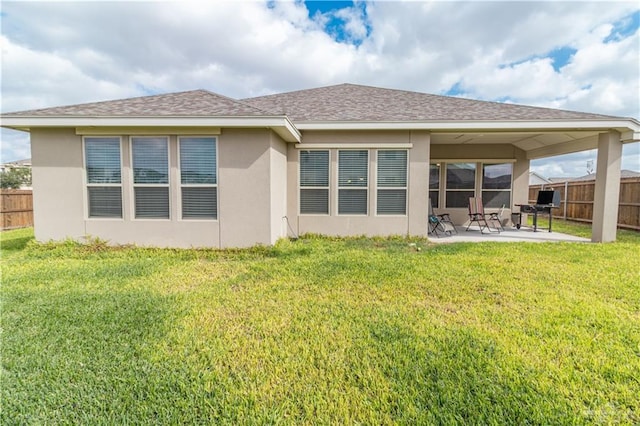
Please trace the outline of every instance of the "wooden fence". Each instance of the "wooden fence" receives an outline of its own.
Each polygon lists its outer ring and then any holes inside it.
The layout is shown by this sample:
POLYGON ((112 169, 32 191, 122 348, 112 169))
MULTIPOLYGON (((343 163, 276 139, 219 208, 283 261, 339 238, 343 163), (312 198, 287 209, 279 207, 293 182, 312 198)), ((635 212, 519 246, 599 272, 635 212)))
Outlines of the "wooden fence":
POLYGON ((28 227, 33 226, 33 203, 32 190, 3 190, 0 191, 0 213, 2 230, 28 227))
MULTIPOLYGON (((592 222, 595 184, 595 180, 587 181, 564 182, 540 185, 533 185, 529 187, 529 202, 534 204, 539 190, 555 190, 560 192, 562 202, 559 209, 552 209, 554 217, 577 221, 592 222)), ((640 177, 621 178, 618 217, 618 227, 636 230, 640 230, 640 177)))

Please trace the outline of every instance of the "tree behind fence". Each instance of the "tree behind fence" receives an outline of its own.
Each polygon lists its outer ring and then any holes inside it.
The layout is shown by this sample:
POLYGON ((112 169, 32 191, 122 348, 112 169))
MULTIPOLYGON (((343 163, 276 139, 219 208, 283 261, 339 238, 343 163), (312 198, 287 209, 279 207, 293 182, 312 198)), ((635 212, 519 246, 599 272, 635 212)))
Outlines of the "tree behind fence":
MULTIPOLYGON (((529 187, 529 202, 534 205, 539 189, 560 191, 562 201, 559 209, 553 209, 554 217, 577 221, 592 222, 595 185, 595 180, 590 181, 581 181, 567 182, 539 185, 533 185, 529 187)), ((618 217, 618 227, 636 230, 640 230, 640 177, 621 178, 618 217)))
POLYGON ((4 189, 0 191, 0 211, 2 230, 28 227, 33 226, 33 203, 32 190, 6 190, 4 189))

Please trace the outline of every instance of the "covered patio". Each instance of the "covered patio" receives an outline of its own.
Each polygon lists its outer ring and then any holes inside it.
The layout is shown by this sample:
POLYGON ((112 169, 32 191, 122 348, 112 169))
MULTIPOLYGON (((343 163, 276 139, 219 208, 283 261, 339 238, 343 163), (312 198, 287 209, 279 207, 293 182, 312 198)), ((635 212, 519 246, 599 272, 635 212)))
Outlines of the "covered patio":
MULTIPOLYGON (((485 163, 511 161, 513 165, 512 195, 508 213, 518 211, 518 205, 529 204, 528 192, 530 164, 531 160, 593 149, 597 149, 597 161, 591 242, 608 242, 616 240, 622 150, 623 144, 640 141, 640 123, 633 119, 624 119, 613 117, 587 117, 583 120, 541 117, 540 120, 518 120, 499 122, 474 123, 469 129, 457 131, 450 129, 434 129, 431 134, 431 163, 437 163, 481 161, 485 163), (506 145, 513 148, 512 159, 499 158, 498 149, 506 145), (494 152, 494 158, 487 159, 494 152)), ((559 236, 551 234, 543 238, 538 231, 531 236, 518 235, 527 229, 514 230, 503 235, 466 235, 472 232, 461 233, 457 238, 458 242, 464 238, 471 240, 493 238, 500 241, 517 240, 559 240, 559 236)), ((467 225, 467 208, 451 208, 443 203, 445 191, 439 190, 440 202, 438 212, 450 213, 454 223, 467 225)), ((573 240, 568 235, 566 240, 573 240)), ((475 190, 480 186, 478 181, 475 190)))

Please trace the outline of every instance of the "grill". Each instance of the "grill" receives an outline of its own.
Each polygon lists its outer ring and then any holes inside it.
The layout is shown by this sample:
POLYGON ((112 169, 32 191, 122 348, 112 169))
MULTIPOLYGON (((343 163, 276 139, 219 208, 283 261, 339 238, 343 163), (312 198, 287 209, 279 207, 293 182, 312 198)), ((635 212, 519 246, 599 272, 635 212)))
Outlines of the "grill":
POLYGON ((512 215, 512 219, 517 229, 520 229, 522 214, 524 213, 533 215, 533 224, 534 232, 538 231, 538 215, 548 215, 549 219, 548 232, 552 232, 552 209, 560 207, 560 195, 559 191, 547 190, 542 190, 538 192, 536 203, 532 205, 530 204, 515 204, 520 209, 519 213, 515 213, 512 215))

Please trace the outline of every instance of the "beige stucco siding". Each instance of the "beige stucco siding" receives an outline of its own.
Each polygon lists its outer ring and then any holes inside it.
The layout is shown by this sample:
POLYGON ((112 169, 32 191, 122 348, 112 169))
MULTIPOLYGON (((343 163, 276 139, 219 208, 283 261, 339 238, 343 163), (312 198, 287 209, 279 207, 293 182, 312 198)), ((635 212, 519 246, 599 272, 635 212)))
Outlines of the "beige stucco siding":
POLYGON ((31 134, 32 174, 35 236, 38 241, 61 240, 68 237, 77 238, 85 235, 84 220, 84 179, 82 138, 77 136, 73 129, 34 129, 31 134))
MULTIPOLYGON (((429 163, 437 161, 481 162, 485 160, 514 162, 513 173, 512 199, 514 204, 527 203, 529 162, 524 151, 508 144, 464 145, 432 145, 429 131, 305 131, 300 144, 286 143, 270 129, 224 129, 217 133, 218 181, 218 220, 183 220, 181 216, 178 135, 169 134, 170 206, 170 219, 135 219, 129 135, 113 135, 121 137, 123 217, 115 219, 87 218, 87 197, 82 138, 74 129, 33 129, 32 134, 33 180, 36 239, 40 241, 97 237, 115 244, 168 247, 244 247, 259 244, 269 245, 288 235, 311 233, 330 235, 402 235, 427 236, 429 163), (329 215, 301 215, 299 204, 299 153, 304 148, 329 150, 330 157, 329 215), (369 151, 368 192, 368 211, 366 215, 338 215, 338 153, 340 149, 365 149, 369 151), (384 149, 406 149, 408 153, 407 213, 403 215, 377 215, 377 165, 379 152, 384 149)), ((465 223, 468 217, 466 208, 446 209, 457 224, 465 223)), ((476 189, 481 187, 481 172, 477 173, 476 189)))
POLYGON ((36 237, 39 241, 60 240, 67 238, 82 240, 88 237, 98 237, 114 244, 134 244, 142 246, 177 247, 240 247, 258 244, 271 244, 284 235, 282 218, 286 215, 286 143, 269 130, 225 129, 218 137, 218 220, 193 220, 181 219, 178 153, 178 135, 169 135, 170 199, 170 219, 134 219, 132 175, 129 137, 121 134, 121 142, 123 218, 109 219, 88 218, 82 136, 75 134, 75 129, 33 129, 32 144, 35 223, 36 237))
POLYGON ((86 235, 104 239, 113 244, 134 244, 140 246, 185 248, 218 247, 218 232, 219 224, 215 221, 192 221, 171 219, 167 220, 137 220, 127 221, 88 219, 86 223, 86 235))
POLYGON ((369 145, 395 143, 411 143, 411 131, 385 131, 369 130, 367 131, 304 131, 302 134, 302 145, 313 144, 360 144, 364 146, 369 145))
POLYGON ((517 204, 528 204, 529 184, 529 178, 530 162, 526 156, 526 152, 517 148, 514 148, 514 156, 516 160, 514 164, 513 171, 512 200, 513 205, 509 207, 513 207, 517 204))
POLYGON ((521 150, 510 144, 492 144, 489 140, 487 144, 479 145, 473 145, 435 144, 431 145, 431 160, 435 161, 444 159, 465 161, 469 160, 476 161, 474 160, 496 159, 512 160, 516 158, 516 152, 521 150))
POLYGON ((411 142, 413 146, 409 153, 408 205, 409 220, 408 227, 408 234, 414 236, 425 236, 427 232, 428 209, 429 167, 430 151, 431 147, 430 142, 430 134, 426 132, 415 131, 411 133, 411 142))
POLYGON ((272 167, 276 164, 284 164, 277 149, 284 150, 276 141, 272 148, 272 131, 259 129, 224 129, 220 138, 219 153, 219 173, 220 235, 220 247, 241 247, 259 244, 272 244, 276 235, 280 234, 280 222, 284 212, 284 203, 281 199, 285 190, 283 185, 282 189, 275 188, 271 181, 272 175, 272 167), (272 231, 272 225, 278 220, 277 231, 272 231))
POLYGON ((270 160, 270 182, 271 208, 270 215, 271 223, 270 227, 271 233, 270 240, 273 244, 279 239, 287 236, 287 147, 287 143, 274 133, 271 133, 270 160))

